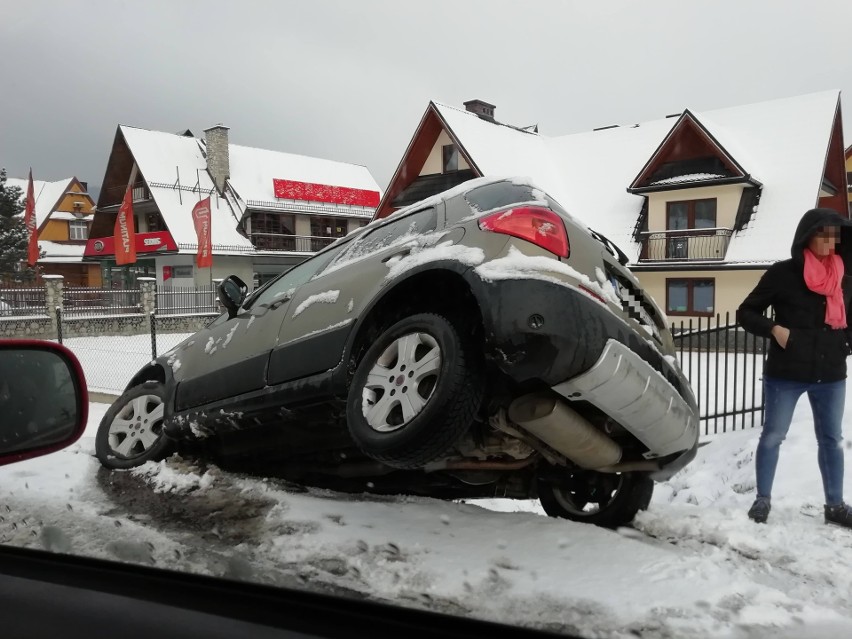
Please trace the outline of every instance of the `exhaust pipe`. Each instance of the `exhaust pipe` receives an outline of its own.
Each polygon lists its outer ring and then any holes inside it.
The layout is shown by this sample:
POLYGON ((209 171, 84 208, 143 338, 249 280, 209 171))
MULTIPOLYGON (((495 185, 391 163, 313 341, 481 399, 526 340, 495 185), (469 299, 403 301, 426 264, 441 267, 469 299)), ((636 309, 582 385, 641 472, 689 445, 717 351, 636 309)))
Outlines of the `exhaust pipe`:
POLYGON ((591 423, 564 402, 550 394, 534 393, 515 399, 508 408, 509 419, 584 469, 597 470, 615 466, 621 460, 622 450, 619 444, 593 426, 591 423))

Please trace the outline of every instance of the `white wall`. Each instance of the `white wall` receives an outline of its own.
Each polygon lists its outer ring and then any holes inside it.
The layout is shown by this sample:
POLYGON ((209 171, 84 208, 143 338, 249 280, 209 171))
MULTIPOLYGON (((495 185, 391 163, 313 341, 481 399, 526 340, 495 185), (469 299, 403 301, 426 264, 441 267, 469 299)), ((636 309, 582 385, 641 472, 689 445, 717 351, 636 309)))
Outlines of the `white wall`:
MULTIPOLYGON (((443 159, 442 147, 453 143, 447 132, 442 130, 421 171, 420 175, 426 175, 442 173, 443 159)), ((466 162, 463 156, 459 152, 458 169, 462 170, 471 168, 466 162)))

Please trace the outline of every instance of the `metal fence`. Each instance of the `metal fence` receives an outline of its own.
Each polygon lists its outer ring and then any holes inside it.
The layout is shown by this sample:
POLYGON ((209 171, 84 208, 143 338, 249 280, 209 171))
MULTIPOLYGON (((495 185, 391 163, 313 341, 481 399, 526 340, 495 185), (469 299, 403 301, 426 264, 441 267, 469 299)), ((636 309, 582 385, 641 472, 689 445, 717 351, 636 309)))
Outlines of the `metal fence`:
MULTIPOLYGON (((84 320, 88 335, 79 336, 79 331, 72 337, 68 337, 68 321, 76 318, 66 316, 57 308, 57 339, 78 357, 85 374, 89 391, 118 395, 122 393, 134 375, 154 358, 168 352, 196 331, 165 332, 168 319, 160 320, 155 314, 147 318, 141 315, 122 318, 100 317, 89 317, 84 320), (144 330, 135 334, 119 335, 115 334, 117 322, 126 325, 128 321, 138 322, 144 330)), ((201 319, 202 323, 212 320, 215 316, 201 319)))
POLYGON ((202 287, 177 287, 165 286, 157 289, 156 298, 157 314, 162 315, 180 315, 200 313, 215 313, 220 311, 216 286, 202 287))
POLYGON ((762 425, 764 406, 761 380, 769 340, 747 333, 727 314, 706 318, 699 318, 671 325, 680 366, 689 380, 697 399, 705 436, 762 425))
POLYGON ((46 315, 45 288, 41 286, 16 286, 12 285, 0 287, 0 316, 23 316, 46 315))
POLYGON ((63 314, 68 317, 81 317, 126 314, 137 314, 142 312, 141 289, 106 289, 69 287, 63 289, 63 314))

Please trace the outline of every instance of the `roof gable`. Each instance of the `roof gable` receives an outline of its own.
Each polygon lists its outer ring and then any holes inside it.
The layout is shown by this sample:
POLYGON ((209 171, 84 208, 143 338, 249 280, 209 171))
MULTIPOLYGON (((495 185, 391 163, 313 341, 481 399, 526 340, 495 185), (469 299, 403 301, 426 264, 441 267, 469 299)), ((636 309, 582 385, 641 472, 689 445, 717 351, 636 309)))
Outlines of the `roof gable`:
POLYGON ((679 118, 642 169, 629 186, 631 192, 638 193, 654 190, 659 190, 686 183, 704 183, 735 179, 744 179, 748 177, 748 173, 743 167, 694 114, 687 109, 679 118))
MULTIPOLYGON (((42 229, 53 211, 57 208, 76 178, 66 178, 61 180, 51 182, 38 180, 33 180, 33 190, 35 202, 36 223, 38 229, 42 229)), ((28 179, 8 178, 6 184, 10 186, 18 186, 22 192, 22 200, 26 198, 28 186, 28 179)))

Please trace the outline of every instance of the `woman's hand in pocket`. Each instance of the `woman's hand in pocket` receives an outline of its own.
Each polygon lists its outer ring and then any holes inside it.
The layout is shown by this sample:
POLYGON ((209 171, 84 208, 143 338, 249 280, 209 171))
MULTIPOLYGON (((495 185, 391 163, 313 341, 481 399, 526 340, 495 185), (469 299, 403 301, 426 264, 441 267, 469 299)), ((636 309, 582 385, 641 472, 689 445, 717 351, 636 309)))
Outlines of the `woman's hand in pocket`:
POLYGON ((771 334, 778 344, 784 349, 786 349, 788 342, 790 334, 790 330, 787 328, 780 325, 775 325, 771 330, 771 334))

